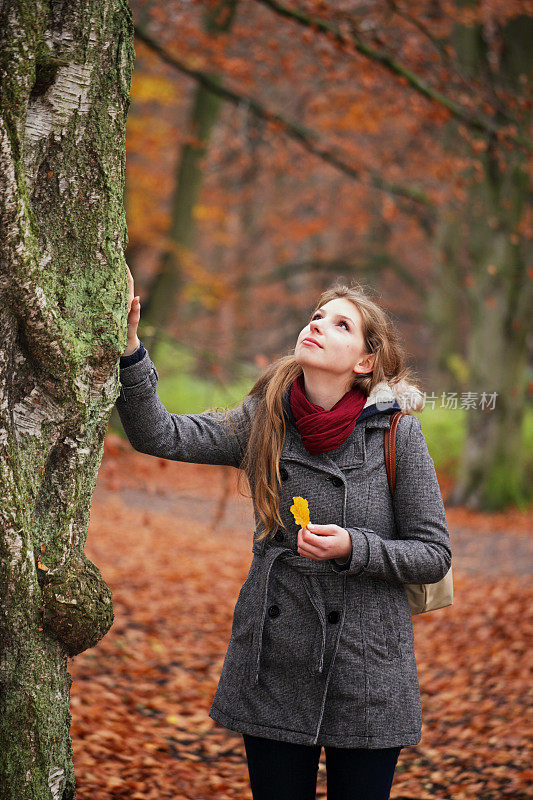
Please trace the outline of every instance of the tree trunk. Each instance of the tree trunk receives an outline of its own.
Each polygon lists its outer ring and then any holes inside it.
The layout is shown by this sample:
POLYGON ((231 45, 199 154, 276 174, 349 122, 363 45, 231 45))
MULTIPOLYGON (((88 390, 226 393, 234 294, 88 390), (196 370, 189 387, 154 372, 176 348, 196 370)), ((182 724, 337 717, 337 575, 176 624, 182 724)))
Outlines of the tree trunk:
POLYGON ((466 411, 467 435, 461 458, 456 484, 449 498, 451 504, 463 504, 472 509, 497 510, 511 504, 524 505, 529 498, 523 455, 523 426, 527 392, 528 337, 532 330, 533 283, 528 275, 526 245, 516 233, 527 204, 527 179, 521 163, 506 159, 506 172, 500 172, 489 153, 485 157, 484 179, 470 189, 469 196, 471 211, 463 230, 463 242, 470 251, 472 270, 466 281, 466 295, 469 311, 470 327, 466 357, 467 375, 463 392, 474 392, 477 408, 466 411), (495 401, 484 410, 479 407, 483 393, 496 393, 495 401))
POLYGON ((123 199, 125 156, 125 126, 134 53, 132 17, 125 0, 86 0, 82 2, 5 0, 0 11, 0 209, 0 477, 2 484, 0 523, 0 793, 2 800, 69 800, 76 795, 71 756, 68 657, 95 645, 111 626, 113 615, 110 592, 97 569, 83 554, 93 492, 101 460, 108 417, 119 392, 118 358, 126 346, 127 283, 123 251, 127 238, 123 199))
MULTIPOLYGON (((151 284, 148 297, 144 304, 140 330, 142 339, 154 359, 160 336, 167 328, 175 312, 179 292, 183 284, 183 273, 193 273, 195 230, 194 210, 202 189, 205 160, 211 136, 219 116, 222 100, 200 84, 195 89, 190 124, 190 134, 195 140, 184 145, 177 164, 175 192, 172 199, 171 220, 167 247, 162 256, 161 268, 151 284)), ((213 9, 208 12, 204 21, 204 30, 213 36, 230 30, 235 14, 238 0, 219 0, 213 9)), ((217 79, 217 75, 211 74, 210 78, 217 79)))
MULTIPOLYGON (((475 407, 466 411, 466 439, 460 462, 457 482, 448 499, 450 504, 463 504, 472 509, 497 510, 513 503, 521 506, 530 499, 523 459, 523 422, 527 394, 526 373, 528 354, 527 340, 533 329, 533 282, 528 274, 532 252, 528 243, 527 216, 531 193, 525 150, 515 147, 510 150, 490 136, 474 167, 466 176, 466 201, 448 210, 447 235, 443 236, 440 263, 443 270, 438 291, 444 294, 444 318, 453 327, 453 307, 466 306, 468 323, 462 391, 474 393, 475 407), (495 402, 488 401, 488 409, 480 408, 484 393, 496 393, 495 402), (459 281, 462 285, 464 303, 458 302, 459 281)), ((524 78, 532 69, 533 18, 519 16, 498 31, 500 50, 497 63, 489 54, 485 34, 478 25, 458 27, 455 38, 458 59, 464 72, 483 77, 500 96, 507 91, 517 96, 523 93, 524 78)), ((451 335, 448 353, 457 349, 457 338, 451 335)), ((498 102, 495 102, 494 119, 499 122, 498 102)))
POLYGON ((465 325, 468 320, 468 314, 466 310, 462 250, 462 233, 460 227, 461 221, 453 210, 445 209, 441 217, 438 221, 435 242, 436 262, 433 266, 430 292, 428 296, 427 315, 433 334, 432 363, 431 378, 435 386, 447 386, 447 391, 461 392, 468 376, 465 354, 465 325))

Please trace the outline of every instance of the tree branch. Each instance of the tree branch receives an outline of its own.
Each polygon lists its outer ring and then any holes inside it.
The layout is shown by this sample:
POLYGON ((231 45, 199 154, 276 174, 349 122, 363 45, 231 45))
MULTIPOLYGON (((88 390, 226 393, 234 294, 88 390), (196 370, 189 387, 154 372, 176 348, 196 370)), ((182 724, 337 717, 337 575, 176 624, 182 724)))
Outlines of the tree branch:
MULTIPOLYGON (((421 223, 430 227, 427 217, 428 210, 434 214, 435 208, 424 191, 416 187, 407 187, 387 181, 376 172, 367 168, 356 168, 346 162, 319 142, 316 132, 276 112, 270 110, 253 98, 231 90, 202 71, 191 68, 169 53, 147 33, 145 29, 137 25, 135 29, 136 36, 155 52, 167 63, 200 83, 210 91, 237 106, 244 103, 253 114, 269 122, 275 123, 280 129, 302 145, 306 150, 332 166, 345 175, 367 186, 373 187, 396 198, 402 198, 422 205, 426 210, 426 218, 421 223), (363 170, 369 174, 366 180, 362 175, 363 170)), ((398 203, 401 208, 408 213, 413 213, 412 207, 404 204, 398 203)), ((418 215, 420 209, 414 209, 418 215)))
POLYGON ((446 48, 439 39, 432 34, 428 27, 423 22, 399 7, 398 3, 394 0, 385 0, 392 14, 395 14, 410 24, 426 37, 436 50, 446 68, 453 71, 467 89, 471 89, 471 80, 463 71, 457 61, 452 59, 446 48))
POLYGON ((345 48, 354 46, 357 52, 371 60, 381 64, 387 70, 393 74, 404 78, 411 87, 428 99, 439 104, 447 109, 451 115, 465 123, 471 128, 486 134, 498 134, 520 146, 533 150, 533 144, 530 140, 507 131, 489 118, 484 117, 471 113, 456 102, 434 89, 411 70, 401 64, 390 55, 369 45, 362 40, 352 24, 350 35, 344 33, 334 24, 318 17, 309 15, 298 9, 292 9, 277 0, 256 0, 279 15, 287 18, 305 27, 312 28, 335 39, 339 44, 345 48))
POLYGON ((308 259, 300 261, 290 261, 278 266, 266 276, 251 277, 250 281, 251 285, 257 285, 274 280, 285 280, 292 275, 302 272, 308 274, 312 272, 320 272, 337 273, 341 271, 355 275, 363 273, 370 273, 375 276, 379 272, 391 270, 421 299, 425 298, 427 293, 417 277, 415 276, 398 261, 386 252, 375 254, 369 253, 358 262, 348 261, 342 258, 326 259, 308 259))

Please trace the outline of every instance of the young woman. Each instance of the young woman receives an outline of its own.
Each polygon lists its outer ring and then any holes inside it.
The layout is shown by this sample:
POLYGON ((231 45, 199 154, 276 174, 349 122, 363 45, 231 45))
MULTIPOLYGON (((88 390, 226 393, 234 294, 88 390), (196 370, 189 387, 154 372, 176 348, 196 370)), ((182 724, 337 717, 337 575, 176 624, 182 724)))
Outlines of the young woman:
POLYGON ((324 292, 298 337, 293 353, 276 360, 258 380, 240 406, 228 411, 178 415, 167 412, 156 392, 158 373, 136 334, 141 307, 128 269, 130 287, 127 347, 120 365, 121 394, 116 403, 126 434, 135 449, 155 456, 187 462, 233 465, 248 477, 254 508, 253 561, 236 603, 232 632, 217 690, 209 714, 216 722, 243 735, 254 800, 308 800, 315 797, 319 755, 325 747, 329 800, 387 800, 401 747, 418 744, 421 737, 421 706, 410 609, 403 584, 438 582, 452 565, 449 535, 437 478, 418 417, 403 415, 397 428, 397 479, 393 498, 389 490, 384 459, 383 437, 392 409, 421 410, 422 394, 411 382, 394 326, 383 310, 358 287, 336 286, 324 292), (290 509, 296 496, 308 499, 311 522, 303 529, 296 524, 290 509))

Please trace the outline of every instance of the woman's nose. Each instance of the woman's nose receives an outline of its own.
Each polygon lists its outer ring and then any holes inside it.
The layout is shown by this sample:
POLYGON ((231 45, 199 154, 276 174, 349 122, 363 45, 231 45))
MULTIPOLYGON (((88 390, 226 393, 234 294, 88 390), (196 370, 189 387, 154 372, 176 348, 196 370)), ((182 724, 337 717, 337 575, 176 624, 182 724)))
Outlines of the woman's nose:
POLYGON ((311 331, 315 331, 320 332, 321 330, 320 324, 320 320, 312 320, 310 324, 310 327, 311 331))

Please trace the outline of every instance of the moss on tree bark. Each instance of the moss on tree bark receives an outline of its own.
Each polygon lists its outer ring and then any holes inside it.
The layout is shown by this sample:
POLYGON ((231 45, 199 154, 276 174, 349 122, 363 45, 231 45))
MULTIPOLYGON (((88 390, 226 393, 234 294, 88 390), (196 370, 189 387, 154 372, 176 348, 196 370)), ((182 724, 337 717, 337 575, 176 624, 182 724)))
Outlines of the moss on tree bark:
POLYGON ((5 800, 71 800, 75 795, 70 733, 68 656, 96 644, 112 623, 111 595, 96 566, 83 556, 91 501, 101 460, 107 422, 119 391, 118 360, 126 345, 127 285, 124 256, 127 235, 124 209, 125 127, 134 54, 132 17, 125 0, 87 0, 83 2, 6 0, 0 12, 0 215, 0 473, 2 500, 0 511, 0 799, 5 800))

